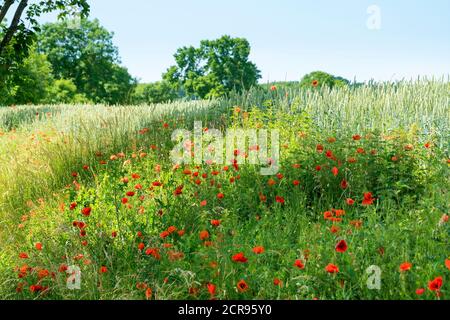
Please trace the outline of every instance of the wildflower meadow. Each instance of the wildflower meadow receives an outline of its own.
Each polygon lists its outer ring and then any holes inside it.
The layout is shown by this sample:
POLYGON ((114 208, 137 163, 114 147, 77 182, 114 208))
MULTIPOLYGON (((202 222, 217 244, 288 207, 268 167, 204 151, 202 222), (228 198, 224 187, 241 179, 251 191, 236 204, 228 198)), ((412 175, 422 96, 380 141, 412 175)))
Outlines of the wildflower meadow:
POLYGON ((5 299, 99 299, 178 300, 239 299, 323 300, 448 299, 450 275, 449 202, 450 165, 449 150, 449 83, 444 81, 420 80, 416 81, 338 88, 319 88, 316 82, 306 89, 269 85, 215 99, 138 106, 62 105, 15 106, 0 108, 0 243, 0 298, 5 299), (233 139, 227 139, 227 132, 238 132, 233 139))

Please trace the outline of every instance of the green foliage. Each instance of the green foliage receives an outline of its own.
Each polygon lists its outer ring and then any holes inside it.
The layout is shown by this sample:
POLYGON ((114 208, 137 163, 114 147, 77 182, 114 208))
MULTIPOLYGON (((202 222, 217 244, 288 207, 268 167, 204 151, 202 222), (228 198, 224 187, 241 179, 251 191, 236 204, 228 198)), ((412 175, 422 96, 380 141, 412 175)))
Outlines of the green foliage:
POLYGON ((20 65, 24 59, 28 56, 30 50, 36 39, 36 35, 40 30, 38 19, 42 14, 58 11, 58 18, 64 18, 69 16, 78 15, 83 18, 89 13, 90 7, 86 0, 46 0, 34 1, 33 3, 23 0, 18 1, 14 0, 5 0, 1 8, 2 14, 0 18, 0 80, 5 81, 7 72, 13 70, 16 65, 20 65), (19 3, 14 13, 11 23, 6 24, 4 19, 10 10, 11 12, 15 2, 19 3))
POLYGON ((8 81, 3 85, 1 91, 6 92, 0 96, 0 104, 32 104, 37 104, 45 102, 47 97, 47 89, 53 81, 53 78, 51 66, 44 55, 38 53, 34 50, 32 50, 28 57, 23 60, 22 63, 16 66, 13 73, 8 77, 8 81))
POLYGON ((74 28, 68 20, 44 25, 39 36, 39 51, 46 54, 52 65, 55 77, 59 79, 71 79, 76 86, 79 92, 95 103, 118 104, 123 104, 129 101, 130 94, 134 87, 135 81, 125 68, 119 65, 118 49, 113 44, 112 39, 113 35, 99 24, 98 20, 91 21, 83 19, 78 27, 74 28))
POLYGON ((48 87, 48 95, 47 102, 52 104, 63 103, 67 104, 71 103, 76 104, 85 104, 90 102, 83 94, 78 93, 76 85, 74 84, 72 80, 60 79, 53 82, 52 86, 48 87))
POLYGON ((322 71, 316 71, 308 74, 303 77, 300 83, 300 87, 304 88, 321 87, 327 87, 331 88, 336 87, 342 87, 350 85, 350 81, 341 77, 337 77, 322 71))
POLYGON ((161 103, 176 100, 179 96, 177 92, 173 87, 173 86, 166 81, 159 81, 159 82, 144 84, 138 84, 135 90, 132 95, 131 99, 133 104, 150 104, 161 103))
POLYGON ((169 82, 176 88, 185 90, 186 96, 204 98, 213 98, 222 96, 233 90, 240 91, 247 89, 255 85, 260 77, 260 73, 255 64, 249 61, 250 45, 246 39, 240 38, 232 38, 229 36, 224 36, 216 40, 207 40, 201 41, 199 48, 192 47, 184 47, 179 49, 174 56, 176 61, 176 66, 171 66, 163 76, 164 80, 169 82))
MULTIPOLYGON (((0 297, 8 299, 145 299, 145 293, 136 284, 145 283, 157 299, 211 299, 205 283, 217 285, 216 299, 447 299, 449 275, 445 262, 448 257, 449 168, 448 151, 448 83, 427 81, 394 85, 366 86, 354 89, 289 91, 289 96, 281 89, 265 92, 254 89, 238 97, 208 101, 176 102, 168 105, 107 107, 103 106, 53 106, 0 108, 0 127, 4 130, 15 128, 15 132, 0 132, 0 183, 4 191, 0 195, 1 240, 4 245, 0 254, 0 297), (278 129, 280 133, 280 175, 268 177, 259 175, 260 166, 240 163, 237 169, 231 165, 189 165, 174 168, 169 155, 174 145, 171 136, 174 129, 190 129, 194 120, 203 119, 203 127, 224 131, 228 128, 278 129), (67 290, 67 275, 60 265, 79 266, 82 271, 82 290, 67 290), (382 269, 381 291, 367 288, 367 268, 373 264, 382 269), (444 279, 440 297, 426 286, 439 275, 444 279), (242 251, 249 260, 245 263, 232 262, 232 255, 242 251), (348 252, 336 252, 336 243, 342 239, 348 243, 348 252), (176 232, 160 237, 171 225, 186 232, 182 236, 176 232), (250 289, 240 293, 235 284, 243 278, 250 289), (329 274, 324 268, 330 262, 339 267, 339 273, 329 274), (29 287, 34 284, 50 287, 48 291, 32 292, 29 287), (412 264, 410 271, 400 271, 399 267, 404 261, 412 264), (371 192, 374 198, 363 206, 365 192, 371 192), (83 215, 81 209, 87 205, 93 209, 89 216, 83 215), (304 261, 304 270, 293 266, 296 259, 304 261), (266 251, 258 255, 251 249, 263 245, 266 251), (200 240, 199 233, 208 230, 209 239, 200 240), (42 269, 50 271, 50 276, 38 277, 42 269), (29 259, 19 259, 19 252, 27 253, 29 259), (283 281, 281 286, 274 286, 274 277, 283 281), (426 289, 420 297, 415 293, 418 288, 426 289), (19 268, 25 264, 27 271, 19 275, 19 268), (34 245, 39 242, 44 246, 40 252, 34 245), (212 225, 211 219, 221 220, 219 225, 212 225), (99 273, 101 265, 107 267, 106 273, 99 273), (85 226, 74 225, 73 221, 83 221, 85 226), (325 211, 336 216, 325 219, 325 211), (180 186, 184 186, 181 193, 173 193, 180 186), (277 197, 283 197, 284 204, 276 202, 277 197)), ((245 159, 242 151, 236 159, 245 159)))

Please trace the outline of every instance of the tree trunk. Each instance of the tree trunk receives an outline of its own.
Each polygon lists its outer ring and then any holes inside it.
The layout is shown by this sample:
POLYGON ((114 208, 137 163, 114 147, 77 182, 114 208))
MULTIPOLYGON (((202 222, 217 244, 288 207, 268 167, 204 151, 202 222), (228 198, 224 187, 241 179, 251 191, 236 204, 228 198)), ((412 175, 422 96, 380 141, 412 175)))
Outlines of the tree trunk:
POLYGON ((0 8, 0 23, 2 22, 6 15, 9 9, 14 2, 14 0, 5 0, 5 2, 0 8))
MULTIPOLYGON (((18 28, 23 11, 24 11, 28 4, 28 0, 21 0, 17 8, 13 18, 11 24, 7 30, 0 44, 0 56, 3 52, 3 51, 10 42, 12 39, 18 28)), ((2 9, 3 11, 3 6, 2 9)))

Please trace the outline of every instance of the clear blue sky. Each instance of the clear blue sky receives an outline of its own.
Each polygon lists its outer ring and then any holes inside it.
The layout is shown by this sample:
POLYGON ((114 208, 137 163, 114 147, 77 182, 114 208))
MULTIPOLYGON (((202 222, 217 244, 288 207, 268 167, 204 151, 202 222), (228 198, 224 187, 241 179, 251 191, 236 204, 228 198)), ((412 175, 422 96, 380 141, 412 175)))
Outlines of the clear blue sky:
POLYGON ((145 82, 159 80, 163 72, 174 63, 173 54, 177 48, 187 45, 198 45, 200 40, 217 38, 225 34, 247 38, 252 46, 251 60, 255 62, 262 72, 263 82, 278 80, 297 80, 306 73, 316 70, 322 70, 351 79, 363 80, 389 80, 422 76, 440 76, 450 74, 450 0, 423 1, 419 0, 317 0, 311 1, 291 0, 171 0, 91 0, 91 16, 99 19, 102 25, 115 33, 114 40, 119 49, 123 64, 128 67, 131 74, 145 82), (369 17, 367 10, 370 5, 377 5, 381 11, 381 30, 370 30, 366 24, 369 17))

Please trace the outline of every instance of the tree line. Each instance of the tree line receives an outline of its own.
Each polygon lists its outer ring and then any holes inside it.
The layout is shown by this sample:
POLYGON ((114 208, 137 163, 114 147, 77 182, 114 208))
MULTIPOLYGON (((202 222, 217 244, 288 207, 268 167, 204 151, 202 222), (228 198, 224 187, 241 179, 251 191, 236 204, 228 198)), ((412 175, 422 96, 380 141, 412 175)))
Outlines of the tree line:
MULTIPOLYGON (((198 47, 191 46, 178 49, 174 56, 175 64, 167 69, 159 82, 142 84, 135 79, 121 63, 118 49, 113 42, 113 33, 105 29, 98 20, 88 20, 89 6, 86 0, 44 0, 29 4, 27 0, 4 0, 0 10, 0 105, 22 104, 63 103, 140 104, 159 103, 179 99, 206 99, 222 97, 232 91, 240 92, 257 85, 262 74, 255 64, 249 60, 251 46, 246 39, 227 36, 214 40, 203 40, 198 47), (39 24, 38 19, 41 14, 57 10, 59 19, 56 23, 39 24), (6 18, 8 12, 12 18, 9 23, 6 18)), ((299 86, 329 86, 349 84, 347 80, 321 72, 316 72, 304 77, 299 86)))

